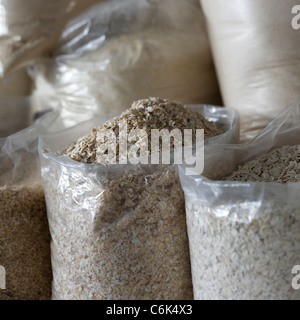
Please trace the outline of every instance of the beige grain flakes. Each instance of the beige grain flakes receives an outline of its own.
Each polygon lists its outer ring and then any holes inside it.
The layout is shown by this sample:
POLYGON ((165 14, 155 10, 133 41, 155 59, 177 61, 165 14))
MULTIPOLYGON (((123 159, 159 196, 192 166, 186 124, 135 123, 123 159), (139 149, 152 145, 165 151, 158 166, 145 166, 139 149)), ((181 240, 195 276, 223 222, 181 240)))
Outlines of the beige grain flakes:
MULTIPOLYGON (((175 299, 182 300, 193 299, 188 240, 186 228, 184 195, 180 183, 177 171, 173 165, 97 166, 66 165, 50 158, 44 153, 42 168, 52 240, 52 264, 54 277, 53 286, 53 299, 175 299)), ((113 129, 117 134, 120 121, 126 121, 129 130, 135 128, 145 128, 148 133, 151 128, 160 129, 185 128, 198 129, 205 128, 206 137, 215 136, 221 132, 214 124, 207 121, 200 115, 177 103, 157 98, 151 98, 136 102, 120 116, 105 123, 102 127, 113 129)), ((97 129, 93 129, 91 134, 78 140, 63 153, 69 157, 80 162, 97 164, 97 129)))
POLYGON ((219 181, 206 179, 196 182, 188 179, 183 187, 186 195, 186 203, 187 223, 190 249, 194 295, 195 299, 231 300, 300 300, 300 291, 293 288, 292 283, 294 276, 292 270, 294 266, 299 264, 300 248, 300 206, 296 198, 299 193, 299 183, 292 183, 299 181, 300 165, 300 150, 298 145, 280 147, 257 157, 238 167, 237 171, 219 181), (235 183, 225 183, 228 181, 235 181, 235 183), (259 184, 254 182, 266 182, 259 184))
MULTIPOLYGON (((98 128, 94 128, 90 134, 80 139, 74 144, 67 148, 64 152, 67 156, 74 160, 87 163, 96 163, 100 164, 97 158, 97 149, 100 147, 97 142, 97 134, 100 129, 108 129, 113 131, 117 138, 117 144, 119 141, 119 128, 126 123, 128 132, 134 129, 144 129, 148 137, 148 144, 149 152, 151 152, 150 145, 151 129, 167 129, 171 131, 173 129, 179 129, 182 133, 184 129, 193 129, 193 136, 195 139, 195 129, 204 129, 205 138, 210 138, 221 134, 222 130, 216 127, 215 123, 207 120, 199 113, 189 108, 181 103, 159 98, 153 98, 139 100, 133 103, 131 107, 118 116, 107 122, 98 128)), ((139 140, 132 142, 128 142, 128 148, 135 143, 139 144, 139 140)), ((119 154, 119 149, 117 145, 117 157, 119 154)), ((105 142, 108 140, 106 136, 105 142)))
POLYGON ((294 182, 300 181, 300 146, 296 145, 297 146, 286 146, 274 149, 268 153, 262 155, 248 162, 243 165, 239 166, 238 170, 233 173, 229 176, 222 180, 241 181, 254 181, 277 182, 281 183, 294 182))
MULTIPOLYGON (((258 207, 255 207, 255 201, 240 201, 234 200, 234 194, 233 198, 219 205, 204 206, 190 199, 186 199, 187 221, 189 239, 194 291, 194 299, 200 300, 300 300, 300 292, 292 287, 292 279, 296 276, 291 273, 293 267, 299 264, 300 244, 300 228, 299 207, 295 208, 287 203, 279 203, 274 199, 270 201, 263 194, 258 207), (251 213, 255 215, 251 222, 246 223, 230 218, 235 215, 239 220, 251 219, 251 213)), ((219 199, 214 199, 216 203, 219 199)))
POLYGON ((46 176, 46 190, 50 224, 52 232, 52 264, 54 277, 53 288, 53 299, 99 299, 103 300, 118 299, 193 299, 188 242, 186 231, 184 197, 177 174, 167 168, 157 168, 157 172, 149 168, 148 175, 146 168, 117 174, 104 174, 95 180, 80 170, 60 171, 56 167, 56 173, 51 173, 52 179, 46 176), (55 187, 54 180, 58 181, 55 187))

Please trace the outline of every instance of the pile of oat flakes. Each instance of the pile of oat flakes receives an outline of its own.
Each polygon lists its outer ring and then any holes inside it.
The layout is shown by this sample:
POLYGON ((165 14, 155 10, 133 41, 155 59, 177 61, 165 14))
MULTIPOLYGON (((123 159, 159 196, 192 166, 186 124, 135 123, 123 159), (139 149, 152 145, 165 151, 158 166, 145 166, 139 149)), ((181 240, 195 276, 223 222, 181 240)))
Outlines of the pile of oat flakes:
MULTIPOLYGON (((128 132, 134 129, 144 129, 148 137, 148 144, 149 152, 151 152, 151 143, 150 141, 152 129, 167 129, 171 131, 173 129, 179 129, 182 133, 184 129, 193 129, 193 136, 195 139, 195 129, 204 129, 205 139, 210 138, 223 133, 221 129, 216 126, 215 123, 207 120, 199 113, 185 106, 181 103, 159 98, 149 98, 134 102, 130 108, 123 112, 120 116, 116 117, 97 128, 94 128, 90 134, 80 139, 75 143, 68 147, 64 152, 67 156, 74 160, 86 163, 106 164, 97 158, 97 151, 100 147, 97 140, 97 135, 100 129, 108 129, 113 131, 117 138, 117 144, 119 141, 119 128, 126 124, 128 132)), ((135 143, 139 143, 139 141, 134 141, 127 144, 128 149, 135 143)), ((117 145, 117 158, 119 150, 117 145)), ((105 142, 107 141, 107 137, 105 137, 105 142)), ((123 160, 118 158, 117 160, 123 160)))
POLYGON ((268 153, 262 155, 248 162, 243 165, 239 166, 238 170, 233 173, 229 176, 223 179, 225 180, 236 181, 253 181, 276 182, 283 183, 300 181, 300 145, 294 146, 286 146, 274 149, 268 153))

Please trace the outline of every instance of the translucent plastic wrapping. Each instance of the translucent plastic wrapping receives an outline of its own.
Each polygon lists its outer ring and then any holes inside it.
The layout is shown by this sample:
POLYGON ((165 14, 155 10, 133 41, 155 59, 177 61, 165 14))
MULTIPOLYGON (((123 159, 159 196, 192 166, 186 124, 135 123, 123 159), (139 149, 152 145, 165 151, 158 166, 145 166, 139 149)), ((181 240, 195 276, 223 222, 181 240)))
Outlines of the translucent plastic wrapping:
MULTIPOLYGON (((193 299, 188 242, 185 219, 184 198, 176 168, 170 165, 123 165, 103 166, 76 162, 65 156, 57 156, 56 152, 63 149, 80 137, 84 136, 90 129, 103 123, 105 119, 95 119, 56 134, 41 137, 39 146, 49 222, 52 239, 51 249, 53 276, 52 299, 126 299, 193 299)), ((209 118, 218 122, 227 132, 220 136, 212 139, 236 142, 239 137, 238 120, 236 112, 220 108, 205 106, 194 107, 209 118)))
POLYGON ((1 222, 0 229, 0 265, 6 269, 6 290, 0 290, 0 300, 43 300, 51 298, 51 283, 52 277, 50 255, 50 237, 42 182, 37 148, 39 135, 47 133, 57 117, 57 113, 51 113, 43 117, 31 126, 6 138, 0 139, 0 218, 1 222))
POLYGON ((300 89, 300 51, 299 30, 294 30, 292 26, 292 20, 295 16, 292 12, 292 8, 299 4, 299 0, 233 0, 229 1, 217 0, 200 0, 207 20, 210 38, 218 76, 225 106, 236 108, 241 114, 241 141, 246 142, 251 140, 272 120, 294 102, 299 95, 300 89))
POLYGON ((59 36, 66 22, 74 16, 91 5, 97 2, 101 2, 101 0, 4 0, 0 0, 0 75, 2 76, 7 73, 18 68, 44 53, 51 48, 59 36))
MULTIPOLYGON (((300 183, 248 182, 224 181, 217 180, 231 174, 238 166, 276 147, 300 144, 300 105, 296 104, 277 117, 250 145, 209 145, 205 147, 205 170, 202 176, 188 176, 184 174, 184 165, 179 168, 181 182, 185 195, 188 233, 190 248, 192 275, 195 299, 258 299, 262 300, 273 299, 300 299, 300 291, 293 288, 292 283, 293 279, 296 275, 292 273, 293 266, 299 265, 300 247, 300 206, 299 201, 300 183)), ((295 159, 299 162, 299 155, 295 155, 295 159)))
POLYGON ((65 29, 54 53, 54 59, 36 62, 31 72, 35 80, 36 89, 33 96, 33 103, 38 104, 39 98, 45 94, 58 96, 64 105, 62 116, 67 126, 75 125, 81 121, 90 119, 96 115, 104 115, 111 111, 119 112, 124 111, 132 101, 151 96, 167 97, 172 100, 181 101, 186 104, 197 103, 222 104, 205 27, 204 19, 198 0, 114 0, 96 5, 71 21, 65 29))

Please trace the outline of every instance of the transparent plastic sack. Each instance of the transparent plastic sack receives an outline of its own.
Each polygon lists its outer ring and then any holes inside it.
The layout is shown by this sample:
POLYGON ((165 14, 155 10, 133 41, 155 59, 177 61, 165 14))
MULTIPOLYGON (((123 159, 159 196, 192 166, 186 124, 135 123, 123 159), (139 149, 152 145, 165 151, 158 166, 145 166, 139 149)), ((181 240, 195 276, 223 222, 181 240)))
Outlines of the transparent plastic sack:
POLYGON ((92 118, 96 115, 100 116, 105 115, 109 112, 123 112, 131 102, 149 96, 167 97, 175 101, 181 101, 186 104, 203 103, 222 105, 203 16, 198 0, 114 0, 97 4, 71 21, 66 27, 54 52, 52 59, 38 61, 31 68, 31 73, 35 83, 35 88, 32 100, 38 106, 39 98, 45 94, 54 95, 60 98, 64 106, 62 117, 68 127, 92 118))
POLYGON ((6 0, 0 0, 0 75, 2 76, 23 66, 32 60, 38 57, 46 52, 54 45, 65 25, 70 19, 93 4, 102 1, 100 0, 6 0))
POLYGON ((54 112, 46 115, 35 122, 32 126, 0 140, 0 218, 1 222, 0 231, 0 265, 6 270, 5 290, 0 290, 0 300, 47 300, 51 298, 51 286, 52 276, 50 254, 50 237, 42 182, 38 154, 38 136, 47 133, 55 122, 58 114, 54 112))
POLYGON ((299 5, 299 1, 295 0, 233 0, 229 1, 217 0, 200 0, 207 22, 210 40, 222 94, 224 105, 237 109, 241 116, 241 141, 245 143, 250 141, 277 116, 294 102, 299 95, 300 89, 300 51, 299 30, 294 30, 292 26, 292 19, 296 16, 292 14, 292 9, 295 5, 299 5))
MULTIPOLYGON (((39 148, 46 199, 48 217, 52 239, 51 254, 53 274, 52 300, 74 300, 97 299, 103 300, 172 299, 186 300, 193 299, 188 242, 185 219, 184 198, 176 167, 171 165, 121 165, 103 166, 77 162, 65 156, 56 155, 58 151, 63 150, 77 139, 88 133, 93 127, 98 126, 107 119, 97 118, 56 134, 41 137, 39 148)), ((239 137, 238 116, 235 111, 209 106, 194 106, 194 108, 216 122, 226 131, 219 139, 235 143, 239 137)))
POLYGON ((300 291, 293 288, 292 282, 295 275, 292 271, 295 265, 299 265, 300 247, 300 206, 299 201, 300 183, 293 183, 283 184, 271 182, 252 182, 220 181, 221 178, 229 176, 233 172, 242 164, 277 147, 300 144, 300 103, 289 108, 266 127, 264 131, 248 145, 209 145, 205 147, 205 168, 203 175, 193 176, 184 175, 184 166, 179 166, 180 178, 185 195, 188 235, 189 239, 194 295, 194 299, 220 299, 237 300, 244 299, 275 300, 282 299, 286 300, 300 299, 300 291))

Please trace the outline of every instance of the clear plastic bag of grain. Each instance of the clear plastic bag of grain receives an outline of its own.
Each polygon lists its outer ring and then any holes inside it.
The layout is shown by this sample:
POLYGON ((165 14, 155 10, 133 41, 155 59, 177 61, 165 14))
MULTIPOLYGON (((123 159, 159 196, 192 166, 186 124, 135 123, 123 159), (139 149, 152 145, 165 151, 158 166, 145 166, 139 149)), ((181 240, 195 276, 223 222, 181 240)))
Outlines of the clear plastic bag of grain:
POLYGON ((38 120, 31 126, 8 137, 0 139, 0 218, 1 222, 0 229, 0 264, 5 272, 5 290, 0 290, 0 300, 45 300, 51 298, 51 284, 52 276, 50 254, 50 238, 43 187, 40 171, 40 167, 37 149, 39 135, 46 133, 57 117, 57 113, 51 113, 38 120))
POLYGON ((297 283, 297 275, 293 273, 294 266, 299 265, 300 249, 300 205, 299 201, 300 183, 300 104, 296 104, 283 113, 267 126, 265 130, 248 145, 210 145, 205 147, 205 168, 202 176, 188 176, 184 174, 184 165, 179 168, 181 182, 185 195, 188 233, 190 246, 193 286, 195 299, 262 300, 300 300, 300 292, 292 283, 297 283))
MULTIPOLYGON (((99 126, 102 119, 95 119, 59 133, 42 137, 39 147, 49 221, 52 239, 51 250, 53 274, 53 299, 98 299, 102 300, 145 299, 193 299, 188 242, 185 218, 184 197, 175 165, 127 164, 104 165, 98 153, 102 146, 100 141, 102 129, 110 129, 118 135, 121 124, 127 123, 128 130, 144 128, 148 133, 152 128, 205 129, 206 138, 234 141, 238 140, 238 117, 235 112, 212 106, 193 106, 194 110, 185 107, 181 104, 157 98, 136 101, 126 112, 99 126), (215 121, 208 121, 201 113, 215 121), (95 127, 90 134, 85 135, 95 127)), ((126 141, 126 149, 131 146, 126 141)), ((120 162, 121 154, 117 153, 120 162)))

